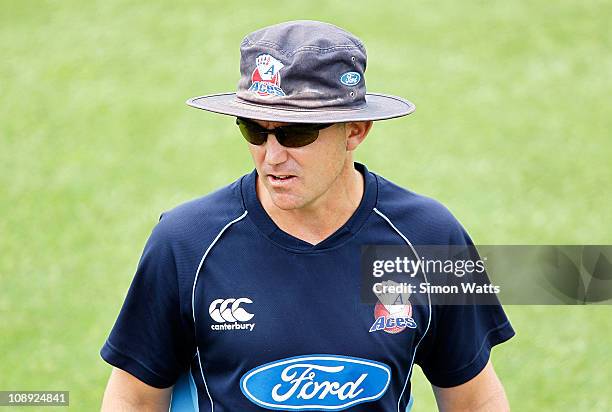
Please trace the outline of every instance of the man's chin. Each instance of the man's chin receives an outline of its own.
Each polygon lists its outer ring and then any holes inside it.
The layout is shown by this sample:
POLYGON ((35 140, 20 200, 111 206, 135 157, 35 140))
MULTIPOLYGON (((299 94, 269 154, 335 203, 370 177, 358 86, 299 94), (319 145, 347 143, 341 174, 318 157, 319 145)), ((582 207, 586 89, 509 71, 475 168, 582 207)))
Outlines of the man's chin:
POLYGON ((271 199, 273 204, 279 209, 287 211, 299 209, 304 207, 305 203, 303 199, 299 197, 293 195, 285 194, 271 194, 271 199))

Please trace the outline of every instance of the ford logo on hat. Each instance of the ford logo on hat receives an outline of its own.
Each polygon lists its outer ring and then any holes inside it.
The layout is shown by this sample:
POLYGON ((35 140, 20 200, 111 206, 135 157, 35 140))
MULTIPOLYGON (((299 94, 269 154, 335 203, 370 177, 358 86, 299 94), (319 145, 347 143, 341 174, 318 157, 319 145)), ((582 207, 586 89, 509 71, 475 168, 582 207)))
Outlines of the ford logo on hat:
POLYGON ((257 367, 249 371, 241 378, 240 387, 244 395, 252 402, 267 409, 286 410, 328 410, 333 411, 345 409, 356 404, 373 401, 381 398, 388 388, 391 376, 391 369, 385 364, 365 359, 336 355, 307 355, 283 359, 257 367))
POLYGON ((353 86, 359 83, 361 79, 361 75, 357 72, 351 71, 352 72, 347 72, 343 74, 340 78, 341 83, 348 86, 353 86))

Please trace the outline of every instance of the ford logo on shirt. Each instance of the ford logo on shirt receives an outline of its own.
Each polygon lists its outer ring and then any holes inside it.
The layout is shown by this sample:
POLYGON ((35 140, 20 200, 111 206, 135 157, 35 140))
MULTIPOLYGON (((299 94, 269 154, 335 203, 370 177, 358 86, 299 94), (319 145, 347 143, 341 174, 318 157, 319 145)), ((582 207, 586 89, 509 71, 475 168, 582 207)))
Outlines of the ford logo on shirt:
POLYGON ((335 355, 304 355, 280 360, 259 366, 249 371, 241 378, 240 387, 244 395, 252 402, 264 408, 278 410, 342 410, 357 404, 379 399, 387 391, 391 376, 390 368, 385 364, 365 359, 335 355))

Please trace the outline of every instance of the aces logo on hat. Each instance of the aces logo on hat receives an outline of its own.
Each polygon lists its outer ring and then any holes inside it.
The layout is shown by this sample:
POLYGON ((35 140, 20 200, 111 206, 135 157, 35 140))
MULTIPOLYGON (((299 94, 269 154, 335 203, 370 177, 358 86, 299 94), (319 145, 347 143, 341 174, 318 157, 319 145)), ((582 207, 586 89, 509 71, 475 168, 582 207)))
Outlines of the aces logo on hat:
POLYGON ((280 87, 281 78, 280 75, 280 71, 284 66, 280 61, 268 54, 261 54, 256 59, 256 67, 251 76, 252 85, 250 86, 249 90, 255 92, 261 96, 285 96, 284 92, 280 87))

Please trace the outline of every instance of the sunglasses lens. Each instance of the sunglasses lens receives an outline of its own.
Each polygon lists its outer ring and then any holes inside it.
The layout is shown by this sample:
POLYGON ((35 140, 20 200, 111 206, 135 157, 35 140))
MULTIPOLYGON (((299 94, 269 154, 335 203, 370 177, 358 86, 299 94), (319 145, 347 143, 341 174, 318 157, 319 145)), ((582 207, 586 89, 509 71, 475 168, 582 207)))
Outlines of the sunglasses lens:
POLYGON ((273 130, 269 130, 262 127, 256 123, 246 119, 238 118, 236 122, 244 138, 250 143, 254 145, 261 145, 266 141, 269 133, 273 133, 281 145, 286 147, 293 148, 302 147, 314 142, 319 137, 319 130, 330 126, 328 125, 292 125, 280 127, 273 130))
POLYGON ((238 121, 237 123, 242 134, 245 139, 250 143, 256 145, 260 145, 265 142, 267 137, 265 133, 262 133, 263 130, 257 128, 257 125, 252 125, 248 123, 242 121, 238 121))
POLYGON ((279 142, 282 146, 293 148, 305 146, 313 142, 317 139, 319 134, 319 130, 305 127, 294 126, 290 126, 282 129, 282 134, 278 134, 276 135, 279 142))

